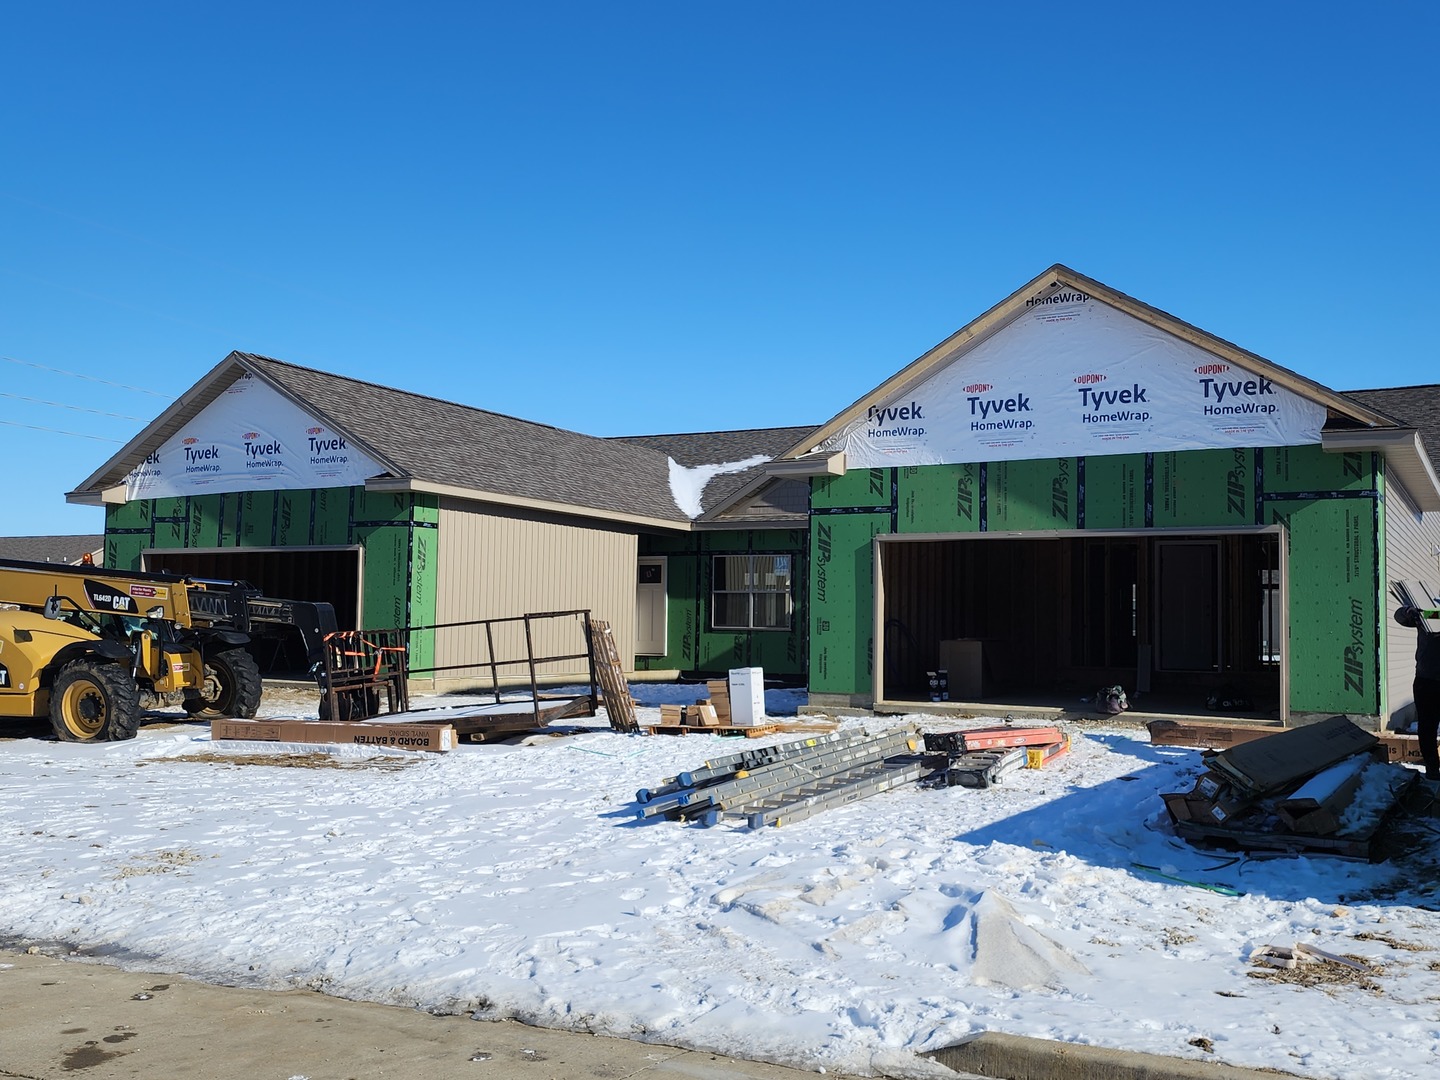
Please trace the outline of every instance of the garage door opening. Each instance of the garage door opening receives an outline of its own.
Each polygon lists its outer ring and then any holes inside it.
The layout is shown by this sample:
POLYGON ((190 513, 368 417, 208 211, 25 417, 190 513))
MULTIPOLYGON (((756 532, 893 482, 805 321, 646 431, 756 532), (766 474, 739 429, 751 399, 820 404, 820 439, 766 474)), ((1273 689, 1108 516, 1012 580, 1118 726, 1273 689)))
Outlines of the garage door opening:
MULTIPOLYGON (((320 548, 208 549, 150 549, 143 554, 144 569, 180 574, 196 578, 246 581, 263 591, 264 595, 286 599, 329 602, 335 609, 339 629, 357 629, 361 598, 361 549, 357 546, 320 548)), ((305 650, 297 630, 270 636, 256 636, 249 647, 264 675, 279 678, 308 678, 305 650)))
POLYGON ((1157 534, 1063 534, 1038 537, 881 537, 878 545, 877 600, 882 614, 876 697, 892 703, 931 701, 930 672, 947 671, 950 701, 1085 710, 1085 701, 1102 686, 1121 685, 1137 711, 1186 715, 1225 713, 1238 717, 1283 719, 1282 538, 1277 529, 1241 533, 1157 534))

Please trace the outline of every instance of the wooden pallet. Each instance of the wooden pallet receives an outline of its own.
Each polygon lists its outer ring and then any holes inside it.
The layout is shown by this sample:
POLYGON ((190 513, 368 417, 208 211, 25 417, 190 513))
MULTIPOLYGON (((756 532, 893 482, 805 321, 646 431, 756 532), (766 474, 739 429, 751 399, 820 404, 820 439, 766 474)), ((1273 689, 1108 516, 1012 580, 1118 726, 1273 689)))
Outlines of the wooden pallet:
POLYGON ((590 618, 587 625, 597 678, 600 684, 607 715, 613 730, 635 734, 640 730, 634 701, 630 694, 623 667, 609 622, 590 618))
POLYGON ((669 725, 665 724, 649 725, 645 727, 646 732, 653 735, 713 734, 753 738, 776 734, 788 733, 807 734, 832 732, 838 725, 832 721, 818 721, 797 723, 778 723, 759 725, 669 725))
POLYGON ((706 725, 702 726, 657 724, 645 726, 645 731, 652 735, 671 735, 708 734, 753 738, 773 734, 783 729, 776 725, 751 725, 747 726, 725 725, 706 725))

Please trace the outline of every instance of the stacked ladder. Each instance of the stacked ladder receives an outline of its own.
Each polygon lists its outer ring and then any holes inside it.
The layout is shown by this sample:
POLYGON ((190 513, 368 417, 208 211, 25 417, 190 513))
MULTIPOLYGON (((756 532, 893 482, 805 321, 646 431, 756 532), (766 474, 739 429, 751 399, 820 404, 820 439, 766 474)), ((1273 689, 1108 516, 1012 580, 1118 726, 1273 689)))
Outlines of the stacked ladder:
POLYGON ((941 785, 986 788, 1003 781, 1007 775, 1024 768, 1038 769, 1070 749, 1070 737, 1053 726, 1026 728, 1007 726, 925 733, 923 737, 928 765, 932 768, 931 781, 941 785))
POLYGON ((709 827, 727 819, 743 819, 751 829, 791 823, 921 778, 923 766, 918 754, 919 738, 911 728, 877 735, 862 732, 837 732, 792 743, 754 749, 706 762, 699 768, 667 779, 654 788, 637 791, 638 817, 694 821, 709 827))

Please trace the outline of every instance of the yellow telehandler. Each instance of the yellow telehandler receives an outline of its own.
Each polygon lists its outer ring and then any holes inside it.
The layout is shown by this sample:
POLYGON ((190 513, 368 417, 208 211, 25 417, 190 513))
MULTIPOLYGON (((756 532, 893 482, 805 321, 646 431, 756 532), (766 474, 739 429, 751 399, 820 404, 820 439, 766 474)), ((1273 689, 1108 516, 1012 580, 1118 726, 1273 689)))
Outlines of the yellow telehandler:
POLYGON ((255 715, 262 695, 259 667, 245 647, 251 634, 299 629, 318 680, 324 635, 337 629, 331 605, 269 598, 244 582, 209 581, 165 574, 0 559, 0 717, 48 717, 56 737, 66 741, 124 740, 135 736, 142 709, 163 701, 178 701, 187 713, 247 718, 255 715))

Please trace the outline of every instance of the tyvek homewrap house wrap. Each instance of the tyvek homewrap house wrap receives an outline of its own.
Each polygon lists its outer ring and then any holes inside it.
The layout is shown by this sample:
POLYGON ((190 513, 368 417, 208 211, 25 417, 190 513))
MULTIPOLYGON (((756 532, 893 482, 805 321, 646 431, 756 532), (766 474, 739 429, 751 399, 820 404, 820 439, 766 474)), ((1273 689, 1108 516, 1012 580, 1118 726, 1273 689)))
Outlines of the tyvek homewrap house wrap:
MULTIPOLYGON (((250 580, 277 595, 332 602, 342 627, 383 628, 448 624, 582 608, 609 622, 627 665, 661 676, 755 664, 803 680, 803 623, 787 605, 768 625, 752 626, 743 593, 727 592, 730 618, 712 618, 712 594, 666 596, 667 587, 711 580, 714 566, 784 564, 785 605, 803 588, 805 533, 777 532, 772 526, 805 522, 804 499, 787 508, 769 496, 745 501, 729 521, 705 526, 693 521, 808 428, 623 439, 602 439, 244 353, 232 353, 69 496, 106 507, 106 565, 250 580)), ((483 630, 413 634, 411 670, 439 667, 439 683, 474 684, 489 673, 454 669, 490 654, 483 630)), ((540 675, 556 679, 587 674, 579 663, 543 665, 540 675)), ((535 642, 540 654, 573 653, 574 643, 535 642)), ((524 642, 501 643, 496 652, 524 656, 524 642)))
MULTIPOLYGON (((812 704, 870 704, 923 700, 948 642, 964 642, 983 658, 974 697, 988 703, 1071 707, 1102 685, 1121 684, 1149 710, 1203 713, 1217 709, 1284 718, 1308 712, 1390 717, 1410 702, 1408 665, 1394 662, 1386 559, 1435 567, 1440 545, 1437 479, 1417 430, 1357 397, 1339 394, 1058 265, 1019 290, 792 447, 769 467, 771 476, 810 477, 810 687, 812 704)), ((1431 401, 1434 388, 1418 388, 1407 400, 1431 401)))
MULTIPOLYGON (((755 666, 808 683, 814 704, 900 705, 929 699, 929 675, 947 655, 970 657, 963 697, 991 705, 1074 707, 1101 685, 1120 684, 1146 710, 1181 713, 1402 715, 1409 702, 1411 638, 1390 623, 1386 577, 1438 578, 1440 489, 1424 444, 1440 441, 1440 387, 1338 393, 1058 265, 1026 285, 821 426, 601 439, 247 354, 232 353, 69 497, 106 506, 106 563, 250 579, 279 594, 336 601, 344 622, 365 627, 415 625, 583 607, 610 621, 631 670, 661 676, 755 666)), ((449 661, 421 634, 417 661, 449 661)))

